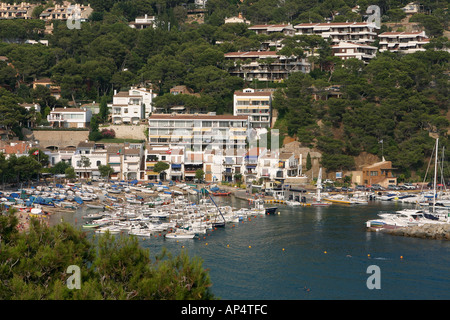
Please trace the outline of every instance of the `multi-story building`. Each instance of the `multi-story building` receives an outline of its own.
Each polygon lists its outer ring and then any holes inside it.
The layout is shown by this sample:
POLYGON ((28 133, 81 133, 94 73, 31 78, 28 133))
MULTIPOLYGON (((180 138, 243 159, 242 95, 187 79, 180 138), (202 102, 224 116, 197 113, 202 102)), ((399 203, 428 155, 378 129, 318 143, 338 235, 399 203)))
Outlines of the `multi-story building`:
POLYGON ((113 103, 108 105, 110 112, 111 119, 113 124, 132 123, 136 124, 147 117, 152 111, 152 106, 153 98, 157 95, 152 92, 152 89, 140 88, 132 87, 129 91, 115 92, 113 99, 113 103))
POLYGON ((49 122, 51 126, 57 127, 72 128, 87 128, 90 122, 92 115, 92 111, 80 108, 69 108, 63 107, 65 108, 54 108, 47 117, 47 121, 49 122))
POLYGON ((281 81, 287 79, 289 75, 294 72, 310 73, 311 64, 306 59, 295 56, 287 56, 279 55, 274 51, 253 51, 251 52, 230 52, 225 54, 225 59, 233 62, 233 66, 230 67, 228 71, 232 76, 237 76, 243 78, 248 81, 256 80, 263 81, 281 81))
POLYGON ((46 9, 40 14, 39 19, 48 21, 55 20, 66 20, 71 18, 76 19, 80 19, 80 21, 86 21, 90 15, 94 11, 90 6, 90 4, 86 5, 76 4, 72 4, 65 0, 62 4, 57 4, 54 6, 46 9))
POLYGON ((248 116, 219 115, 211 114, 152 114, 149 118, 149 143, 154 144, 160 144, 165 146, 178 147, 183 147, 187 150, 198 151, 202 151, 208 149, 221 149, 225 148, 242 149, 246 148, 246 139, 249 126, 248 116))
POLYGON ((233 114, 236 116, 244 115, 249 117, 249 126, 252 128, 271 128, 272 112, 272 91, 257 91, 251 88, 247 88, 242 91, 235 91, 233 101, 233 114))
POLYGON ((241 175, 242 179, 240 180, 244 182, 245 176, 244 177, 245 171, 245 157, 248 150, 242 149, 235 150, 231 149, 229 150, 223 150, 222 155, 222 181, 231 182, 235 180, 236 175, 241 175))
POLYGON ((100 173, 98 169, 100 165, 107 165, 107 150, 103 144, 98 144, 94 142, 86 141, 81 141, 77 146, 75 153, 72 155, 72 159, 71 161, 75 171, 79 178, 87 179, 91 179, 95 177, 100 177, 100 173))
POLYGON ((14 3, 13 4, 1 2, 0 5, 0 19, 31 19, 32 17, 32 13, 37 4, 31 4, 26 2, 14 3))
POLYGON ((253 30, 257 34, 262 34, 269 35, 273 33, 281 33, 285 35, 286 36, 294 36, 296 31, 294 27, 290 24, 272 24, 268 25, 255 25, 248 27, 248 30, 253 30))
POLYGON ((429 43, 429 39, 426 35, 424 31, 420 32, 385 32, 378 35, 379 39, 379 51, 382 52, 387 51, 405 53, 413 53, 419 51, 423 51, 427 50, 422 46, 429 43))
POLYGON ((330 22, 326 23, 303 23, 293 26, 297 30, 296 34, 303 35, 319 35, 326 39, 330 38, 333 44, 337 44, 343 41, 369 45, 375 41, 376 39, 378 27, 374 23, 360 22, 339 22, 333 23, 330 22))
POLYGON ((354 58, 364 61, 366 64, 372 59, 376 57, 377 47, 370 46, 368 45, 349 42, 340 42, 336 45, 332 45, 331 47, 333 51, 334 56, 341 58, 343 60, 354 58))
POLYGON ((176 164, 179 164, 179 168, 173 168, 180 174, 175 174, 175 179, 172 179, 171 172, 172 167, 171 156, 172 150, 168 146, 154 145, 147 145, 145 149, 145 180, 159 180, 161 176, 164 181, 167 177, 171 177, 170 180, 176 180, 177 176, 181 181, 182 175, 182 167, 183 163, 181 158, 176 164), (157 162, 164 162, 169 165, 169 169, 159 173, 153 170, 157 162))
POLYGON ((366 166, 362 168, 362 180, 363 184, 370 185, 375 184, 379 184, 383 187, 387 187, 390 184, 397 185, 397 179, 393 172, 396 169, 392 167, 392 161, 386 161, 383 156, 382 161, 366 166))

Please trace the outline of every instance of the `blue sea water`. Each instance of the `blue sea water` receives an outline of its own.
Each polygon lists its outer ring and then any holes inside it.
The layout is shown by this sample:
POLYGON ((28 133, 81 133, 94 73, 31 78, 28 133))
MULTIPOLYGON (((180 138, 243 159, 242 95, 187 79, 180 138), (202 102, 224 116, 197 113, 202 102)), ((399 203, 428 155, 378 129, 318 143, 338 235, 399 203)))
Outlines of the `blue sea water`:
MULTIPOLYGON (((375 217, 380 210, 397 210, 406 206, 400 204, 374 201, 368 205, 354 206, 333 205, 328 207, 288 207, 278 204, 277 215, 259 216, 212 231, 199 239, 174 240, 161 237, 142 240, 142 244, 156 256, 164 246, 174 255, 185 249, 191 257, 198 256, 203 260, 203 267, 208 268, 212 284, 212 293, 224 300, 392 300, 435 300, 450 299, 450 241, 433 240, 394 236, 386 234, 366 231, 364 222, 375 217), (368 289, 367 281, 373 274, 366 269, 373 265, 379 267, 379 276, 380 289, 368 289)), ((227 197, 218 200, 239 207, 248 205, 245 201, 227 197)))

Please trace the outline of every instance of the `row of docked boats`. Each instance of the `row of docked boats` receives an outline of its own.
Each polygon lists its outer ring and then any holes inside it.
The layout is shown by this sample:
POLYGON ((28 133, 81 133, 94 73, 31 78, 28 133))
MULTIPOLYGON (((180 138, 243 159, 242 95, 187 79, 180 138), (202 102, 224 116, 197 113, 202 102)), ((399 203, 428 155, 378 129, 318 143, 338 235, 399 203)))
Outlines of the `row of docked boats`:
POLYGON ((427 224, 450 224, 450 198, 442 193, 440 195, 437 189, 438 167, 438 148, 439 138, 437 138, 434 152, 434 178, 433 189, 432 191, 422 192, 412 197, 408 197, 404 198, 416 204, 416 208, 412 209, 405 209, 393 212, 382 212, 378 213, 378 218, 369 220, 366 222, 366 226, 369 230, 373 230, 377 231, 385 229, 394 229, 415 226, 419 226, 427 224))
POLYGON ((105 207, 101 210, 93 211, 82 217, 87 222, 81 226, 85 229, 91 229, 98 233, 118 233, 125 232, 130 235, 148 238, 156 234, 163 234, 166 239, 191 239, 206 233, 213 228, 222 227, 229 223, 237 223, 250 216, 274 213, 276 208, 265 208, 262 203, 258 201, 253 208, 234 208, 230 206, 218 206, 212 197, 200 199, 198 203, 192 202, 186 196, 178 195, 171 198, 156 206, 148 206, 145 202, 137 203, 124 202, 105 207))
POLYGON ((415 226, 420 226, 426 224, 446 224, 450 223, 450 216, 448 211, 446 210, 432 212, 422 209, 405 209, 392 212, 386 212, 382 211, 378 213, 378 218, 369 220, 365 223, 367 228, 372 231, 379 231, 385 229, 394 229, 415 226))

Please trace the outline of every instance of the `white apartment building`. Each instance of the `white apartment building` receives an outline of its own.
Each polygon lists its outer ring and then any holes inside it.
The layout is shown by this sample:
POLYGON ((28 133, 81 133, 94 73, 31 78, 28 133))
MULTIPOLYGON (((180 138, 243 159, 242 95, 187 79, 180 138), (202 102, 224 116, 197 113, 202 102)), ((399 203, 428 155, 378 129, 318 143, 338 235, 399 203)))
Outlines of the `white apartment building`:
POLYGON ((361 44, 365 44, 369 45, 375 41, 377 36, 376 32, 379 28, 374 23, 360 22, 339 22, 333 23, 330 22, 326 23, 303 23, 293 26, 297 30, 296 34, 301 35, 319 35, 326 39, 330 38, 333 44, 337 44, 343 41, 346 41, 361 44))
POLYGON ((74 128, 87 128, 91 120, 92 116, 92 111, 80 108, 65 108, 53 108, 49 115, 47 116, 47 120, 51 126, 55 127, 74 128))
POLYGON ((368 45, 349 42, 340 42, 336 45, 332 45, 331 47, 333 51, 334 56, 341 58, 343 60, 354 58, 364 61, 366 64, 372 59, 376 57, 377 47, 370 46, 368 45))
POLYGON ((184 164, 183 149, 179 149, 171 150, 168 146, 158 145, 154 145, 148 144, 145 149, 145 175, 144 180, 154 180, 159 181, 161 176, 165 181, 166 179, 173 180, 183 180, 183 168, 182 170, 184 164), (154 166, 159 162, 164 162, 169 165, 169 169, 165 170, 164 172, 160 173, 154 171, 154 166), (175 152, 180 159, 174 157, 172 162, 171 152, 175 152), (172 170, 174 172, 172 175, 172 170))
POLYGON ((287 79, 289 75, 294 72, 310 73, 311 64, 305 59, 294 56, 286 56, 278 55, 276 51, 253 51, 251 52, 231 52, 224 55, 225 59, 234 62, 233 66, 230 67, 228 71, 232 76, 237 76, 243 78, 247 81, 251 81, 255 79, 262 81, 281 81, 287 79))
POLYGON ((422 46, 429 43, 429 39, 426 35, 424 31, 420 32, 385 32, 378 35, 379 39, 379 51, 382 52, 387 51, 405 53, 413 53, 419 51, 426 51, 426 49, 422 46))
POLYGON ((143 155, 143 150, 139 148, 126 148, 123 150, 122 171, 122 175, 124 180, 130 180, 141 179, 141 159, 143 155))
POLYGON ((251 88, 247 88, 241 91, 235 91, 233 99, 233 115, 238 116, 244 115, 249 117, 249 126, 252 128, 271 128, 272 112, 272 92, 268 91, 257 91, 251 88))
POLYGON ((221 149, 225 148, 242 149, 246 148, 246 140, 249 127, 248 116, 219 115, 211 114, 152 114, 149 118, 149 134, 148 139, 150 144, 159 144, 172 147, 183 147, 187 150, 197 151, 201 151, 209 149, 221 149))
POLYGON ((140 88, 132 87, 129 91, 115 92, 113 99, 113 103, 108 105, 110 112, 111 119, 114 124, 129 123, 138 124, 141 119, 145 119, 152 111, 152 106, 153 98, 157 96, 152 91, 152 89, 140 88))
POLYGON ((283 173, 279 174, 279 172, 278 167, 279 156, 277 152, 273 151, 268 151, 262 155, 258 157, 257 161, 256 170, 256 179, 262 178, 268 181, 274 181, 277 177, 277 173, 281 178, 283 173))
POLYGON ((94 142, 87 141, 83 141, 78 144, 76 151, 72 156, 71 161, 75 171, 79 178, 90 179, 96 177, 100 177, 100 172, 97 170, 100 165, 107 165, 107 150, 103 144, 97 144, 94 142), (83 159, 88 159, 87 163, 83 163, 83 159))

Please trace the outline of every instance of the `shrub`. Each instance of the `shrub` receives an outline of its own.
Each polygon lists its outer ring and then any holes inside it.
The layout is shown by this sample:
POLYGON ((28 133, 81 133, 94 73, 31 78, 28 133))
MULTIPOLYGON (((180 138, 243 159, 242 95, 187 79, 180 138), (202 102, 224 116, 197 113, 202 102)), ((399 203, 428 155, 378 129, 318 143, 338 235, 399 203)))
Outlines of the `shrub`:
POLYGON ((101 132, 102 138, 110 139, 114 139, 116 135, 114 130, 112 129, 103 129, 101 132))

